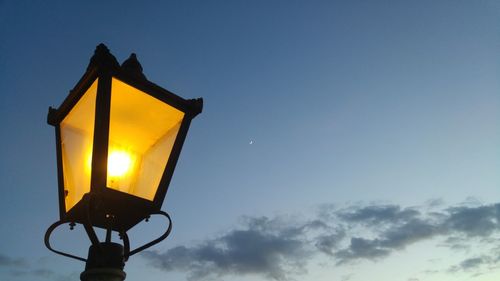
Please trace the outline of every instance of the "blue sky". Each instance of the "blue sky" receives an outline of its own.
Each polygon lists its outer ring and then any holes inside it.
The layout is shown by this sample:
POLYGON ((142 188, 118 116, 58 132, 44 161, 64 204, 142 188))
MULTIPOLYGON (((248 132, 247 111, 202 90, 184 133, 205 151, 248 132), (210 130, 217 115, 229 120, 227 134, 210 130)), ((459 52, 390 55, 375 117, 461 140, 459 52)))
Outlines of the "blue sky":
MULTIPOLYGON (((149 80, 186 98, 204 97, 204 111, 193 122, 163 207, 174 219, 174 229, 169 239, 142 255, 135 256, 126 264, 127 280, 252 280, 390 280, 469 280, 492 281, 500 272, 500 188, 500 117, 499 50, 500 3, 491 0, 467 1, 150 1, 138 4, 132 1, 45 2, 0 0, 0 107, 2 127, 0 173, 0 215, 0 280, 76 280, 85 265, 53 254, 43 247, 44 230, 58 218, 54 129, 45 123, 48 106, 58 106, 85 70, 96 45, 105 43, 120 62, 135 51, 149 80)), ((88 243, 81 227, 74 231, 62 230, 54 234, 54 244, 85 256, 88 243)), ((136 246, 162 232, 155 220, 130 234, 136 246)))

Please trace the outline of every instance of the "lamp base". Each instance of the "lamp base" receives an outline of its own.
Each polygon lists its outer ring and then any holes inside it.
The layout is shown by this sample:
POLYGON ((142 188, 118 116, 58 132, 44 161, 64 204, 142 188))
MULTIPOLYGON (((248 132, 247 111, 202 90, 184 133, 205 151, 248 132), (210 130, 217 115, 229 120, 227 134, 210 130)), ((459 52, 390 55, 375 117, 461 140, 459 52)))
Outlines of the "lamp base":
POLYGON ((125 272, 120 269, 112 268, 96 268, 94 269, 88 269, 81 273, 80 278, 81 281, 121 281, 125 280, 126 274, 125 272))
POLYGON ((124 250, 122 245, 120 244, 109 242, 103 242, 90 246, 85 271, 81 273, 80 277, 81 281, 122 281, 125 279, 126 275, 123 269, 125 263, 124 260, 124 250))

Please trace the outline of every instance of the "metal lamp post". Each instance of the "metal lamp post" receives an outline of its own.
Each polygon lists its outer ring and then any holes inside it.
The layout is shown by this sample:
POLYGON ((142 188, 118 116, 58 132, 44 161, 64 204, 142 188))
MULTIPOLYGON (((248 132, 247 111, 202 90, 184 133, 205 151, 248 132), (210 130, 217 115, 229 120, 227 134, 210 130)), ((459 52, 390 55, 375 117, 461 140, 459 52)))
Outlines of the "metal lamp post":
POLYGON ((59 211, 61 219, 48 228, 45 237, 45 243, 48 249, 56 253, 86 262, 86 269, 81 275, 82 281, 105 280, 125 280, 123 269, 125 261, 131 256, 165 239, 170 234, 171 222, 169 215, 160 210, 192 119, 202 111, 203 99, 186 100, 147 80, 142 72, 142 68, 134 53, 120 66, 115 58, 104 44, 99 44, 84 74, 58 109, 49 108, 47 123, 55 127, 58 175, 59 211), (72 228, 77 223, 83 225, 91 243, 87 259, 56 250, 50 245, 50 235, 54 229, 68 222, 72 228), (162 236, 136 249, 131 250, 127 231, 154 214, 165 216, 168 221, 168 228, 162 236), (106 229, 106 240, 100 242, 93 227, 106 229), (112 231, 119 233, 124 244, 111 242, 112 231))

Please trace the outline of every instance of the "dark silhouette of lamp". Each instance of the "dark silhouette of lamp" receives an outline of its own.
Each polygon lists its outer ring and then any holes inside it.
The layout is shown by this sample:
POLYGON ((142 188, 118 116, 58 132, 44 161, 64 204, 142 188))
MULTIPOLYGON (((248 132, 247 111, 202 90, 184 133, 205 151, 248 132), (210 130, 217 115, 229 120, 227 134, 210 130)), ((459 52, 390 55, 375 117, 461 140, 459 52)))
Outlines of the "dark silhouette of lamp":
POLYGON ((47 123, 55 127, 57 159, 60 220, 49 227, 45 236, 45 244, 53 252, 86 262, 86 271, 82 273, 81 280, 92 280, 94 274, 110 273, 122 281, 126 276, 122 269, 127 258, 165 239, 171 231, 170 215, 160 210, 192 119, 202 111, 203 103, 202 98, 186 100, 147 80, 142 71, 142 67, 134 53, 120 66, 115 58, 104 44, 98 45, 85 73, 57 110, 49 107, 47 123), (50 243, 50 235, 54 229, 68 222, 72 228, 77 223, 83 225, 91 242, 88 259, 53 249, 50 243), (168 228, 162 236, 136 249, 131 250, 127 231, 154 214, 163 215, 168 219, 168 228), (106 240, 102 242, 98 240, 94 227, 106 229, 106 240), (118 232, 124 244, 111 242, 112 231, 118 232))

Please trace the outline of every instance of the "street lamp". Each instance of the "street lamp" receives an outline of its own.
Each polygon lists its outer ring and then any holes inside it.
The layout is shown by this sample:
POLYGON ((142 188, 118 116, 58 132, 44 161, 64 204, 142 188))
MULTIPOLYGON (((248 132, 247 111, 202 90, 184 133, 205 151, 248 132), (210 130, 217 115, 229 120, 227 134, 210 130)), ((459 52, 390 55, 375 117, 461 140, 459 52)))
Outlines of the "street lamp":
POLYGON ((45 244, 52 251, 65 256, 86 261, 86 269, 81 276, 81 280, 96 280, 106 273, 117 280, 124 280, 123 266, 128 257, 165 239, 171 230, 171 221, 169 215, 160 210, 176 165, 191 120, 202 111, 203 99, 186 100, 148 81, 142 72, 142 68, 134 53, 120 66, 115 58, 104 44, 99 44, 84 74, 58 109, 50 108, 46 122, 55 127, 58 175, 59 208, 60 220, 49 227, 45 236, 45 244), (72 228, 76 223, 83 224, 92 244, 86 259, 53 249, 49 239, 53 230, 64 223, 69 223, 72 228), (167 230, 161 237, 134 250, 130 249, 127 231, 153 214, 164 215, 169 221, 167 230), (99 241, 93 227, 106 229, 106 242, 99 241), (123 241, 123 245, 111 242, 112 231, 118 232, 123 241))

